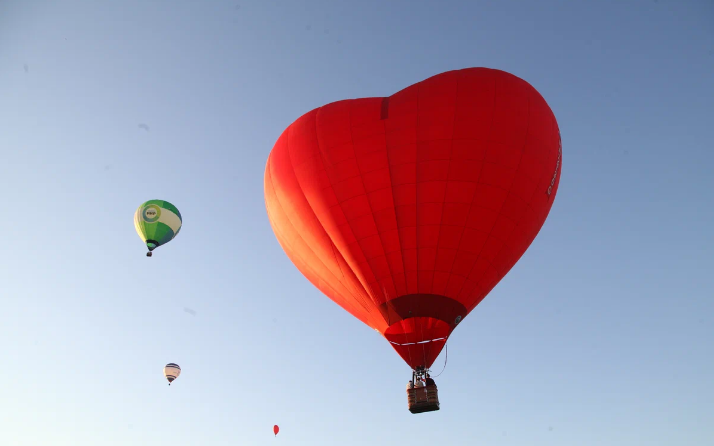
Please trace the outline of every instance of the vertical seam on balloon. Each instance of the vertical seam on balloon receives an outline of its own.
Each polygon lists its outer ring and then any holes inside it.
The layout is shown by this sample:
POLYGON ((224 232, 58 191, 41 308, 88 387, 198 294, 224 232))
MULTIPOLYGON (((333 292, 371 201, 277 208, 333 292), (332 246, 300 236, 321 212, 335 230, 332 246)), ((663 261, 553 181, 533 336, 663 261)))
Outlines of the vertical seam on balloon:
POLYGON ((446 195, 448 191, 449 177, 450 173, 451 161, 453 154, 453 142, 455 125, 456 111, 458 99, 458 91, 459 81, 463 73, 463 70, 459 70, 458 76, 456 79, 456 85, 454 103, 454 110, 452 122, 452 128, 450 144, 450 153, 447 168, 447 174, 445 191, 442 203, 442 207, 439 228, 439 233, 437 237, 437 242, 435 256, 435 264, 432 276, 432 283, 431 292, 434 293, 434 280, 436 269, 436 262, 438 258, 438 253, 440 237, 443 226, 442 227, 445 204, 446 195))
MULTIPOLYGON (((416 97, 417 98, 415 132, 415 210, 415 218, 416 226, 415 230, 416 238, 415 245, 417 269, 416 273, 417 289, 414 291, 418 292, 418 257, 419 253, 418 244, 418 230, 419 226, 418 217, 418 193, 419 183, 417 175, 418 173, 418 138, 419 116, 419 111, 418 107, 419 101, 419 91, 420 83, 416 85, 417 91, 416 97)), ((403 320, 400 322, 405 339, 405 344, 408 343, 408 338, 405 326, 405 321, 403 320)), ((411 347, 407 345, 407 350, 409 357, 410 367, 414 363, 411 354, 411 347)), ((409 291, 408 277, 407 279, 407 293, 409 291)), ((407 272, 405 267, 405 277, 407 272)))
MULTIPOLYGON (((316 111, 314 115, 313 124, 313 129, 315 136, 319 153, 321 162, 324 170, 327 171, 325 164, 325 160, 322 155, 322 151, 320 148, 320 144, 319 137, 317 131, 317 117, 323 107, 319 107, 316 111)), ((367 290, 359 277, 355 271, 352 271, 355 277, 362 288, 365 294, 369 296, 372 300, 372 304, 378 307, 374 301, 374 299, 367 290)), ((334 243, 330 234, 325 230, 323 224, 323 229, 328 237, 330 239, 331 243, 344 259, 344 254, 343 256, 340 250, 334 243)), ((360 294, 359 296, 362 301, 362 305, 370 318, 371 319, 372 314, 367 308, 366 302, 360 294)), ((330 187, 334 194, 334 186, 330 180, 330 187)), ((321 222, 320 223, 322 226, 322 223, 319 218, 315 215, 316 219, 321 222)), ((349 225, 350 229, 353 232, 351 225, 349 225)), ((345 259, 345 263, 350 264, 345 259)), ((348 281, 348 283, 352 284, 352 281, 348 281)), ((351 122, 350 124, 350 133, 351 131, 351 122)), ((301 192, 302 188, 300 184, 301 192)), ((353 297, 357 297, 354 294, 353 297)), ((341 209, 341 203, 340 206, 341 209)), ((360 248, 361 251, 361 245, 360 248)), ((304 196, 304 191, 303 194, 304 196)), ((314 214, 314 209, 313 212, 314 214)), ((334 250, 333 253, 334 255, 334 250)), ((371 264, 370 267, 371 269, 371 264)), ((340 269, 342 272, 341 268, 340 269)), ((349 220, 348 223, 349 224, 349 220)))
MULTIPOLYGON (((543 180, 539 179, 528 203, 528 207, 532 209, 535 215, 537 215, 539 220, 543 219, 543 222, 539 228, 535 231, 534 238, 538 235, 554 203, 554 195, 549 196, 546 205, 541 207, 540 211, 538 212, 530 205, 533 198, 538 192, 538 187, 543 180)), ((555 192, 556 184, 559 188, 559 184, 562 173, 563 156, 562 153, 562 139, 556 119, 551 109, 551 120, 553 125, 554 125, 559 137, 559 146, 558 153, 560 157, 560 165, 558 166, 556 180, 553 186, 554 188, 553 192, 555 192)), ((547 172, 544 170, 540 177, 546 177, 546 182, 549 177, 547 172)), ((546 103, 546 106, 550 107, 546 103)))
MULTIPOLYGON (((273 183, 270 159, 269 155, 267 172, 268 174, 270 186, 273 191, 277 205, 280 207, 288 222, 293 228, 298 236, 302 238, 292 222, 289 218, 287 213, 283 207, 276 192, 273 183)), ((309 266, 308 262, 299 255, 293 250, 293 255, 299 259, 315 276, 319 276, 312 267, 309 266)), ((279 242, 280 242, 280 235, 282 232, 278 227, 272 226, 275 232, 279 242)), ((290 243, 287 236, 283 235, 282 238, 292 250, 292 243, 290 243)), ((328 283, 323 280, 329 288, 336 292, 345 300, 341 293, 340 293, 328 283)), ((268 208, 267 210, 269 218, 272 222, 270 210, 268 208)))
MULTIPOLYGON (((402 273, 404 280, 405 291, 408 292, 407 285, 406 270, 404 262, 397 215, 394 194, 394 186, 391 173, 392 166, 389 154, 389 145, 387 139, 387 128, 386 124, 388 117, 388 113, 389 97, 386 98, 387 110, 385 114, 384 107, 385 101, 382 102, 382 116, 386 116, 382 120, 385 138, 385 153, 388 163, 387 174, 389 178, 389 186, 392 203, 392 208, 394 212, 394 220, 396 228, 396 238, 398 245, 398 251, 402 267, 402 273)), ((385 291, 385 301, 388 318, 387 322, 391 325, 391 319, 389 311, 390 300, 387 296, 385 291)), ((396 294, 399 294, 397 290, 390 264, 386 252, 385 253, 385 258, 390 269, 392 282, 395 287, 396 294)))
MULTIPOLYGON (((485 161, 486 152, 488 149, 488 145, 490 141, 490 136, 492 132, 492 128, 495 117, 495 108, 497 92, 497 71, 492 70, 494 82, 494 90, 491 120, 489 127, 489 131, 485 141, 486 149, 484 152, 484 156, 479 173, 475 182, 475 189, 474 194, 467 210, 466 218, 457 246, 457 252, 452 263, 447 281, 447 289, 450 280, 453 274, 453 268, 456 261, 456 256, 458 256, 458 252, 461 251, 460 247, 462 239, 468 223, 468 219, 476 197, 476 191, 482 174, 485 161)), ((464 277, 464 281, 458 292, 454 294, 454 299, 458 300, 458 296, 464 283, 468 280, 468 275, 464 277)))
MULTIPOLYGON (((391 266, 389 264, 384 247, 384 241, 381 236, 374 214, 374 210, 371 204, 364 182, 364 178, 357 158, 353 134, 351 115, 352 107, 354 103, 350 100, 348 110, 348 116, 351 148, 353 149, 353 154, 362 185, 365 192, 365 196, 369 207, 371 216, 376 229, 377 229, 377 234, 380 240, 380 245, 385 258, 390 275, 390 280, 392 276, 391 266)), ((357 243, 363 255, 367 260, 367 264, 374 277, 376 282, 379 283, 379 279, 367 257, 362 249, 361 245, 357 243)), ((389 306, 386 295, 383 292, 384 301, 387 308, 387 315, 389 316, 389 306)), ((369 283, 366 285, 370 288, 369 292, 374 293, 374 291, 369 283)), ((384 321, 391 325, 389 317, 384 321)), ((386 132, 385 134, 385 149, 386 147, 386 132)), ((380 306, 375 304, 377 308, 380 306)))
MULTIPOLYGON (((322 155, 322 151, 320 147, 319 137, 317 131, 317 116, 322 109, 320 106, 315 113, 313 121, 314 125, 313 126, 314 133, 317 144, 319 155, 323 169, 327 174, 327 170, 325 164, 325 159, 322 155)), ((353 295, 355 297, 359 297, 362 305, 370 321, 372 318, 372 312, 368 309, 369 306, 362 295, 361 295, 357 289, 357 296, 353 295)), ((347 262, 339 249, 335 244, 331 236, 323 226, 326 234, 330 240, 333 254, 336 257, 335 249, 340 255, 347 265, 347 262)), ((369 293, 355 271, 351 271, 357 280, 365 294, 369 296, 369 293)), ((338 266, 344 278, 344 274, 338 260, 338 266)), ((330 180, 330 187, 334 194, 334 187, 330 180)), ((353 282, 349 280, 346 282, 354 287, 353 282)), ((316 214, 316 217, 322 226, 322 223, 316 214)), ((350 231, 354 232, 352 228, 350 224, 350 231)), ((371 303, 374 304, 373 298, 371 303)), ((345 289, 349 289, 346 285, 345 289)))
MULTIPOLYGON (((531 99, 532 93, 529 89, 528 98, 528 115, 527 124, 523 147, 521 149, 521 154, 520 158, 515 170, 516 174, 520 168, 525 150, 525 148, 528 143, 528 136, 530 131, 531 117, 531 99)), ((519 221, 514 221, 515 225, 509 234, 509 236, 514 232, 523 219, 525 213, 523 213, 518 220, 519 221)), ((512 193, 513 184, 515 181, 515 175, 507 194, 506 201, 511 194, 517 197, 518 196, 512 193)), ((507 241, 503 241, 503 245, 513 250, 513 247, 508 244, 507 241)), ((511 267, 515 266, 515 262, 511 267)), ((506 272, 504 272, 505 277, 506 272)), ((505 206, 505 200, 504 203, 505 206)))
MULTIPOLYGON (((419 274, 418 269, 418 258, 419 254, 418 239, 419 230, 418 213, 418 193, 419 183, 417 175, 418 173, 418 148, 419 110, 419 94, 421 82, 416 85, 417 92, 416 97, 416 111, 415 134, 415 215, 416 226, 415 230, 416 262, 417 266, 416 277, 417 287, 416 292, 419 292, 418 283, 419 274)), ((401 324, 405 339, 405 343, 408 342, 408 338, 405 327, 405 321, 402 319, 401 324)), ((411 354, 411 347, 407 347, 407 351, 409 356, 410 366, 413 362, 411 354)), ((405 272, 407 292, 409 291, 408 275, 405 266, 405 272)))
MULTIPOLYGON (((324 279, 320 279, 321 282, 324 283, 327 288, 334 291, 336 295, 340 297, 343 302, 349 306, 354 312, 359 314, 359 308, 349 304, 351 303, 346 299, 345 299, 344 295, 328 282, 324 279)), ((309 265, 308 261, 298 254, 293 250, 293 255, 308 269, 310 273, 319 278, 321 276, 309 265)), ((287 237, 278 228, 274 228, 275 232, 279 242, 281 238, 285 241, 288 246, 292 249, 291 243, 288 242, 287 237)), ((285 215, 288 215, 279 203, 278 204, 285 215)), ((345 290, 349 292, 350 290, 346 288, 343 283, 345 290)), ((317 285, 313 284, 313 286, 317 287, 319 291, 319 287, 317 285)), ((349 309, 345 308, 349 312, 353 314, 349 309)), ((356 317, 361 320, 357 315, 356 317)))
MULTIPOLYGON (((405 339, 405 343, 408 343, 408 337, 406 331, 406 327, 404 326, 408 323, 403 319, 400 321, 400 325, 402 329, 405 339)), ((414 369, 413 365, 413 360, 411 354, 411 347, 407 345, 407 351, 409 358, 410 366, 414 369)))
MULTIPOLYGON (((326 231, 325 227, 315 213, 315 217, 322 227, 325 233, 330 240, 330 247, 332 254, 339 269, 343 279, 346 279, 345 274, 335 252, 336 249, 339 253, 339 250, 332 239, 332 236, 326 231)), ((327 169, 325 165, 325 161, 322 155, 322 151, 320 149, 320 139, 317 134, 317 115, 323 107, 319 107, 315 113, 314 121, 315 139, 317 142, 317 147, 318 153, 322 167, 327 175, 327 169)), ((361 304, 365 310, 369 315, 369 312, 361 295, 360 296, 361 304)), ((350 289, 343 283, 344 288, 348 290, 350 289)), ((340 251, 340 257, 345 258, 340 251)), ((352 291, 349 292, 352 293, 352 297, 356 297, 352 291)), ((364 290, 364 286, 363 285, 363 290, 366 294, 368 290, 364 290)), ((332 182, 330 182, 330 186, 332 189, 332 182)), ((300 185, 300 189, 302 192, 302 185, 300 185)), ((349 283, 351 281, 346 281, 349 283)), ((303 191, 303 195, 305 194, 303 191)), ((359 295, 359 291, 357 294, 359 295)))
MULTIPOLYGON (((537 180, 534 181, 537 183, 526 202, 526 207, 532 210, 533 214, 537 216, 538 220, 543 219, 543 224, 535 232, 533 241, 541 230, 550 209, 550 207, 543 207, 540 211, 536 210, 532 205, 533 197, 538 194, 540 185, 543 177, 548 178, 548 173, 543 169, 541 174, 537 180)), ((559 185, 562 167, 562 146, 560 155, 561 159, 557 177, 557 182, 559 185)), ((559 132, 557 122, 551 109, 551 119, 557 131, 559 132)), ((529 92, 529 102, 532 95, 533 97, 533 92, 529 92)), ((549 196, 550 205, 552 208, 552 202, 549 196)), ((518 258, 522 257, 525 253, 524 251, 518 258)), ((520 220, 515 227, 517 228, 520 223, 520 220)), ((524 219, 522 215, 521 220, 524 219)), ((511 268, 516 265, 514 264, 511 268)))
MULTIPOLYGON (((528 94, 528 114, 526 130, 523 146, 521 149, 521 156, 519 160, 518 166, 516 168, 516 173, 520 167, 523 157, 523 153, 525 148, 528 141, 528 134, 530 130, 531 112, 531 101, 530 94, 528 94)), ((504 205, 510 194, 515 180, 515 175, 508 190, 508 194, 501 205, 497 215, 497 220, 500 215, 504 205)), ((467 276, 467 281, 481 256, 483 251, 483 246, 467 276)), ((494 221, 494 224, 491 228, 484 244, 487 243, 491 235, 496 224, 494 221)), ((482 278, 479 279, 474 286, 470 292, 471 294, 475 288, 481 283, 482 278)), ((495 271, 496 269, 497 277, 500 273, 493 265, 489 260, 489 264, 495 271)), ((463 289, 466 282, 465 280, 459 291, 459 295, 463 289)), ((506 242, 502 242, 502 249, 506 242)))
MULTIPOLYGON (((419 142, 420 112, 419 108, 420 100, 420 88, 422 84, 421 81, 417 86, 417 100, 416 107, 417 111, 415 131, 416 150, 415 175, 416 185, 415 189, 416 201, 416 253, 416 261, 417 269, 416 273, 417 289, 418 294, 420 291, 419 281, 420 277, 419 260, 420 254, 419 235, 421 225, 419 219, 420 214, 419 209, 420 205, 419 196, 420 180, 418 176, 419 170, 418 165, 419 167, 419 142)), ((422 336, 423 338, 423 329, 420 318, 414 318, 414 322, 419 324, 422 336)), ((423 362, 425 368, 426 366, 426 352, 424 347, 422 344, 423 362)))
POLYGON ((420 254, 419 243, 420 226, 419 217, 419 185, 420 183, 418 175, 419 169, 418 170, 419 160, 419 127, 420 123, 419 104, 421 82, 417 84, 416 113, 415 138, 416 143, 415 152, 415 202, 415 218, 416 226, 415 230, 416 262, 416 281, 417 287, 415 291, 419 293, 419 252, 420 254))
MULTIPOLYGON (((289 215, 285 210, 281 203, 277 193, 275 195, 276 201, 285 215, 287 220, 295 231, 296 235, 304 241, 304 239, 297 229, 293 222, 290 220, 289 215)), ((314 251, 306 241, 305 244, 315 256, 338 282, 342 283, 338 278, 333 275, 329 269, 318 255, 314 251)), ((290 161, 290 165, 294 172, 294 168, 292 164, 292 159, 290 158, 289 143, 289 134, 293 126, 289 126, 286 144, 286 149, 288 153, 288 158, 290 161)), ((366 306, 365 308, 363 301, 361 304, 365 312, 365 320, 369 320, 370 314, 366 306)), ((308 262, 303 259, 301 259, 305 265, 307 267, 312 271, 315 276, 319 277, 319 275, 309 266, 308 262)), ((272 170, 268 169, 271 185, 273 184, 272 175, 272 170)), ((337 291, 332 285, 326 284, 333 290, 337 291)), ((345 290, 351 293, 350 289, 342 284, 344 286, 345 290)), ((341 293, 338 295, 342 296, 343 301, 348 302, 341 293)), ((315 214, 315 218, 319 221, 319 220, 315 214)), ((269 159, 269 165, 271 165, 270 162, 270 156, 269 159)), ((301 193, 303 189, 300 187, 301 193)), ((310 209, 312 210, 314 216, 314 210, 310 209)), ((304 191, 303 194, 304 197, 304 191)))
MULTIPOLYGON (((423 366, 426 370, 427 368, 427 357, 425 343, 422 343, 423 359, 423 366)), ((420 331, 421 335, 420 337, 421 341, 424 341, 423 326, 424 318, 422 317, 418 317, 420 318, 414 318, 419 320, 420 331)))
MULTIPOLYGON (((389 186, 392 203, 392 208, 394 211, 394 219, 397 230, 396 238, 398 243, 399 248, 397 252, 399 253, 400 259, 402 266, 402 273, 404 280, 405 291, 408 293, 408 285, 406 273, 406 267, 405 265, 401 242, 399 220, 397 214, 394 193, 394 186, 391 171, 393 166, 392 166, 389 154, 389 146, 387 138, 387 127, 386 123, 388 118, 383 120, 382 120, 385 133, 385 146, 388 163, 388 168, 387 170, 389 178, 389 186)), ((392 274, 392 280, 394 285, 394 277, 392 274)), ((396 284, 395 286, 395 292, 396 290, 396 284)))
MULTIPOLYGON (((310 273, 319 279, 319 283, 321 283, 328 289, 334 292, 336 296, 340 298, 341 304, 330 298, 334 302, 361 321, 366 323, 369 319, 365 316, 365 312, 360 311, 360 308, 345 298, 345 295, 339 291, 336 287, 332 286, 328 281, 324 279, 312 268, 307 260, 292 250, 292 255, 301 262, 301 263, 308 271, 310 273)), ((281 235, 276 235, 279 242, 281 238, 286 241, 287 246, 292 247, 287 241, 287 237, 280 231, 276 229, 276 232, 281 235)), ((314 284, 309 279, 307 280, 321 292, 319 284, 314 284)), ((337 283, 340 283, 349 294, 350 290, 337 279, 337 283)), ((357 300, 356 303, 362 305, 357 300)))
MULTIPOLYGON (((524 200, 526 204, 526 208, 530 208, 536 216, 537 215, 540 219, 540 214, 533 208, 532 203, 533 198, 538 192, 541 179, 540 179, 536 180, 536 185, 527 200, 524 200)), ((519 226, 525 216, 525 212, 516 223, 514 230, 519 226)), ((533 92, 529 92, 529 120, 530 118, 530 110, 531 96, 533 96, 533 92)), ((516 171, 517 173, 523 157, 523 152, 516 171)), ((543 173, 539 176, 542 178, 544 175, 548 175, 543 173)), ((521 254, 521 256, 526 253, 525 252, 521 254)), ((515 264, 511 266, 515 266, 515 264)), ((510 194, 510 188, 509 191, 510 194)))
POLYGON ((389 97, 383 97, 381 102, 380 109, 380 120, 384 120, 388 119, 389 105, 389 97))
POLYGON ((335 246, 328 234, 328 238, 330 238, 330 245, 333 255, 334 258, 339 270, 340 270, 340 275, 341 273, 343 279, 346 279, 344 272, 341 267, 340 263, 335 252, 335 246))

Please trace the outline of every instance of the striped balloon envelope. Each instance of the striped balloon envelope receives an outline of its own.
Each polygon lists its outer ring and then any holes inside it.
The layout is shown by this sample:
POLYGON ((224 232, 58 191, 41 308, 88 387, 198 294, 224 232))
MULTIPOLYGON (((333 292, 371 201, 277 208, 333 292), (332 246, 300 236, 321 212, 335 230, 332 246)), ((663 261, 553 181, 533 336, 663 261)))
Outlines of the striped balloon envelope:
POLYGON ((164 368, 164 374, 170 385, 175 380, 178 378, 181 372, 180 366, 174 363, 168 363, 164 368))

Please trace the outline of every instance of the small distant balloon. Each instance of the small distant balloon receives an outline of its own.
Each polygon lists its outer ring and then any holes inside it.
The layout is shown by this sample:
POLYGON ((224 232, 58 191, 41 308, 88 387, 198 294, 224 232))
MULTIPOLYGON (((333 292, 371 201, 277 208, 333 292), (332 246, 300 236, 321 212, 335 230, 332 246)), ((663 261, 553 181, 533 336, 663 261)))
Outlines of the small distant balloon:
POLYGON ((278 425, 274 425, 273 430, 276 437, 279 431, 279 427, 278 425))
POLYGON ((149 200, 138 207, 134 216, 135 229, 142 240, 146 245, 148 249, 147 257, 151 257, 153 250, 173 240, 178 234, 182 226, 182 218, 180 213, 174 205, 164 200, 149 200))
POLYGON ((172 382, 178 378, 181 372, 181 368, 177 364, 173 363, 168 363, 164 368, 164 374, 169 383, 169 387, 172 382))

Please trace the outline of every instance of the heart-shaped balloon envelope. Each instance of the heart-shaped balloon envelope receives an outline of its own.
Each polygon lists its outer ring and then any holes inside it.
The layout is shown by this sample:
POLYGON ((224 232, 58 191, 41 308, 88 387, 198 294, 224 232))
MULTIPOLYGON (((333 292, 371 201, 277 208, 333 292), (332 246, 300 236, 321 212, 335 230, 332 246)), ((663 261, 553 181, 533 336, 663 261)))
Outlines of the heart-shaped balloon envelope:
POLYGON ((482 68, 472 68, 438 74, 388 97, 343 100, 312 110, 295 121, 281 134, 267 160, 264 189, 268 216, 279 243, 297 268, 322 292, 361 321, 380 332, 412 368, 431 366, 455 327, 475 308, 521 257, 544 224, 558 189, 561 166, 560 134, 555 117, 544 99, 530 84, 504 71, 482 68))

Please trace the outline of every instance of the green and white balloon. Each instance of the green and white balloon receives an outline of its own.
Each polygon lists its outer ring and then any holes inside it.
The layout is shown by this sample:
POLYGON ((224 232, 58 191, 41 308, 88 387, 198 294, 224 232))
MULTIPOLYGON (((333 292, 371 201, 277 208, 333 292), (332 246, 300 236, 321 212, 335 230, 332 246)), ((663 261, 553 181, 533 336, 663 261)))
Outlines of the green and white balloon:
POLYGON ((147 254, 148 258, 152 256, 152 251, 158 247, 167 243, 177 236, 182 226, 182 218, 180 213, 174 205, 166 201, 160 200, 150 200, 140 205, 136 211, 134 217, 135 228, 138 234, 149 250, 147 254))

